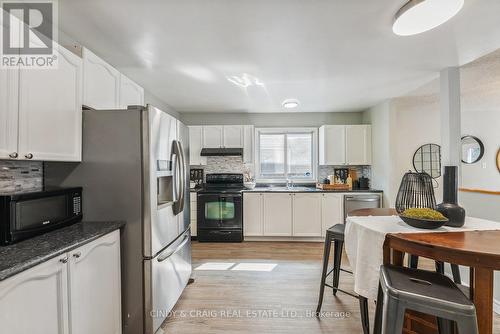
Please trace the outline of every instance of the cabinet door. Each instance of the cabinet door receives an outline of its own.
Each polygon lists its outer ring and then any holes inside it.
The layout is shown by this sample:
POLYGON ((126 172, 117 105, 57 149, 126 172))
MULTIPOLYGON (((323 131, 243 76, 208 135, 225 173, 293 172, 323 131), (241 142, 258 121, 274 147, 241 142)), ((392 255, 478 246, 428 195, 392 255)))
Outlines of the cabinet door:
POLYGON ((297 193, 293 195, 293 236, 313 237, 322 235, 322 222, 321 218, 322 214, 321 209, 321 194, 313 193, 297 193))
POLYGON ((82 59, 61 46, 55 52, 58 58, 58 67, 54 69, 21 69, 19 80, 19 158, 50 161, 81 161, 82 133, 82 59))
POLYGON ((270 193, 268 194, 264 194, 263 206, 264 234, 266 236, 292 236, 292 193, 270 193))
POLYGON ((120 73, 120 88, 119 93, 120 99, 119 103, 121 108, 125 109, 129 106, 134 105, 140 105, 140 106, 144 105, 144 89, 133 81, 124 75, 120 73))
POLYGON ((224 126, 223 129, 223 147, 232 148, 242 148, 243 146, 243 126, 237 125, 231 125, 229 126, 224 126))
POLYGON ((207 161, 207 158, 201 156, 201 150, 203 146, 203 126, 188 126, 189 130, 190 160, 190 165, 206 165, 207 161))
POLYGON ((68 283, 67 264, 63 263, 67 255, 57 257, 0 282, 0 321, 2 333, 17 334, 35 333, 44 334, 63 334, 68 333, 68 283))
POLYGON ((346 127, 346 160, 347 164, 352 165, 367 165, 371 164, 371 125, 350 125, 346 127))
POLYGON ((321 208, 322 232, 322 236, 326 236, 326 230, 332 226, 343 222, 343 195, 327 193, 323 193, 322 196, 321 208))
POLYGON ((120 74, 117 70, 103 60, 87 49, 83 49, 84 75, 83 104, 94 109, 117 109, 120 105, 119 100, 120 74))
POLYGON ((16 158, 18 154, 18 89, 19 69, 0 69, 0 159, 5 159, 16 158))
POLYGON ((203 147, 206 148, 218 148, 222 147, 223 141, 223 127, 221 126, 203 126, 203 147))
POLYGON ((115 231, 69 253, 70 299, 70 325, 72 334, 100 333, 105 334, 121 334, 121 301, 120 256, 120 246, 119 231, 115 231))
POLYGON ((320 127, 319 136, 319 165, 344 165, 346 162, 346 139, 345 132, 346 128, 342 125, 327 125, 320 127))
POLYGON ((263 222, 263 193, 244 193, 243 212, 243 216, 244 236, 260 236, 264 235, 263 222))
POLYGON ((253 163, 254 149, 254 126, 250 125, 248 125, 243 127, 243 163, 247 163, 248 164, 253 163))
POLYGON ((191 232, 191 236, 197 236, 197 193, 193 192, 194 193, 190 193, 190 214, 191 232))

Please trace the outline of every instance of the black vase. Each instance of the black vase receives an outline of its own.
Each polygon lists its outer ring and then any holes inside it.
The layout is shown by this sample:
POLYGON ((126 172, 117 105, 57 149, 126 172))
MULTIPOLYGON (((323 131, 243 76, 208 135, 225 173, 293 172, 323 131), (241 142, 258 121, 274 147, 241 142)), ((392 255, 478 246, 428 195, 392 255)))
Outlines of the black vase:
POLYGON ((458 191, 458 176, 457 172, 458 168, 457 166, 445 166, 445 170, 443 180, 443 202, 437 206, 437 211, 441 212, 443 215, 449 219, 449 222, 445 225, 453 227, 462 227, 465 223, 465 209, 458 205, 457 201, 458 191))

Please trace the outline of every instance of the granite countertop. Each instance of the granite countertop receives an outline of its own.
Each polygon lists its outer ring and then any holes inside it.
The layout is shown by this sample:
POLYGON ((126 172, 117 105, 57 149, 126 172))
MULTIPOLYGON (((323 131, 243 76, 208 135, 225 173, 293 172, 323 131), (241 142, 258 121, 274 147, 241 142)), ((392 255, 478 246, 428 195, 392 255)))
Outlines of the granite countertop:
POLYGON ((110 221, 108 222, 82 222, 76 223, 70 226, 55 230, 33 238, 21 241, 15 244, 7 246, 0 246, 0 281, 26 270, 57 256, 77 248, 115 230, 122 228, 126 222, 116 221, 110 221))
POLYGON ((259 192, 257 193, 266 192, 282 192, 287 193, 291 192, 296 193, 306 193, 310 192, 327 193, 379 193, 383 192, 382 190, 370 189, 364 189, 342 190, 326 190, 318 189, 314 187, 306 187, 296 186, 291 189, 284 187, 257 187, 251 190, 246 188, 243 192, 259 192))

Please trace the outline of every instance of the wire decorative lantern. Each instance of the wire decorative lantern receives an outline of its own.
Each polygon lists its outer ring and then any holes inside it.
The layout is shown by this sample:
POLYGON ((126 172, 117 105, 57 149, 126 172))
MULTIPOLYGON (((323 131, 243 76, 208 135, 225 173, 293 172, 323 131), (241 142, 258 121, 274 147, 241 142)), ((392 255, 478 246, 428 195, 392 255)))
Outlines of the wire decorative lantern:
POLYGON ((409 171, 403 177, 397 196, 395 205, 398 213, 400 214, 407 209, 412 208, 427 208, 436 209, 436 201, 435 197, 432 177, 426 173, 416 173, 409 171))

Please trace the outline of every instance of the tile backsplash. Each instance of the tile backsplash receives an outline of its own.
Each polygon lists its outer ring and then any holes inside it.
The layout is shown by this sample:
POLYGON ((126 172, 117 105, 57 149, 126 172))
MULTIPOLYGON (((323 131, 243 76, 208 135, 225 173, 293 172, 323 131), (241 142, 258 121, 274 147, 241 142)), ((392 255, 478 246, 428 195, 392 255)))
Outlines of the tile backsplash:
POLYGON ((322 181, 330 175, 334 175, 334 170, 338 168, 347 168, 351 169, 356 170, 358 178, 359 177, 365 177, 369 179, 371 179, 371 166, 333 166, 327 165, 329 166, 319 166, 318 171, 318 179, 320 182, 322 181))
POLYGON ((250 172, 253 176, 253 164, 247 164, 243 163, 242 157, 234 156, 208 156, 207 159, 207 164, 204 166, 191 166, 194 168, 200 168, 204 170, 204 175, 214 173, 246 173, 250 172))
POLYGON ((42 189, 43 185, 43 162, 25 161, 16 161, 0 160, 0 193, 5 193, 21 191, 38 191, 42 189))
MULTIPOLYGON (((254 164, 247 164, 243 163, 242 158, 230 156, 224 157, 213 156, 211 157, 207 157, 207 164, 204 166, 191 166, 194 168, 200 168, 204 169, 204 175, 212 173, 243 173, 250 172, 254 176, 254 164)), ((356 169, 358 177, 364 176, 365 177, 371 179, 371 166, 318 166, 318 180, 321 181, 334 173, 334 168, 345 168, 356 169)))

